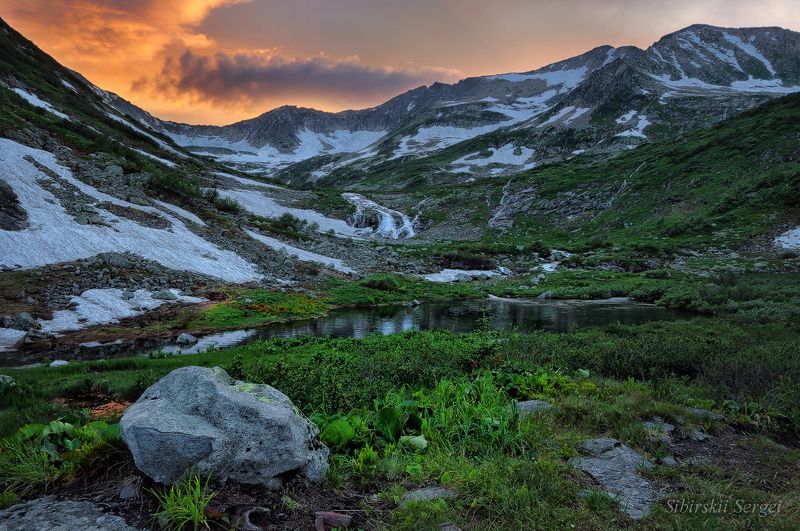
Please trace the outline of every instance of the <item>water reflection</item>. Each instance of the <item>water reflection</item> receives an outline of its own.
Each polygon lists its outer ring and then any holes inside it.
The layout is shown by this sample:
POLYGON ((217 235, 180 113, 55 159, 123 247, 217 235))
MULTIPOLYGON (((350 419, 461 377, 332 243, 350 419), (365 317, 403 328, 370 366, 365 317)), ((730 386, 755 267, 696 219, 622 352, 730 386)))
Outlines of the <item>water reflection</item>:
POLYGON ((162 347, 165 352, 196 353, 212 347, 228 347, 262 338, 275 337, 326 336, 362 338, 373 333, 388 335, 413 330, 439 329, 460 332, 473 331, 486 321, 495 329, 515 329, 523 331, 541 330, 564 332, 572 328, 583 328, 617 323, 636 324, 656 320, 670 320, 683 317, 681 313, 653 305, 637 303, 624 299, 610 299, 598 301, 560 300, 526 300, 493 298, 479 301, 456 301, 424 303, 416 307, 396 306, 335 310, 328 317, 312 320, 272 325, 264 328, 232 331, 202 337, 198 343, 190 347, 173 345, 162 347))

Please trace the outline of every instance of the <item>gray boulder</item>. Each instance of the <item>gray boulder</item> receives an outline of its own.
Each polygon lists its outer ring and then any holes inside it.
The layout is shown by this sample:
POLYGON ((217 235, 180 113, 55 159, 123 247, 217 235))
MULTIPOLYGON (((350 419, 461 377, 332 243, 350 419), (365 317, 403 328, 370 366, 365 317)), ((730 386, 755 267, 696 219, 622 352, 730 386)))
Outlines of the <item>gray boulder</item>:
POLYGON ((20 312, 14 315, 8 315, 3 318, 3 327, 6 328, 24 331, 39 328, 39 325, 35 318, 33 318, 31 314, 27 312, 20 312))
POLYGON ((653 464, 639 453, 615 439, 602 438, 584 441, 583 447, 591 453, 591 457, 573 459, 569 462, 593 478, 596 482, 603 486, 608 494, 618 500, 621 510, 633 519, 641 519, 649 513, 657 497, 657 492, 651 482, 639 474, 639 470, 653 468, 653 464))
POLYGON ((425 487, 406 493, 401 499, 398 507, 402 507, 409 502, 423 502, 434 501, 438 499, 450 499, 455 497, 455 493, 447 488, 439 487, 425 487))
POLYGON ((16 383, 13 377, 6 375, 0 374, 0 391, 6 391, 10 390, 16 386, 16 383))
POLYGON ((172 484, 192 470, 200 474, 211 474, 217 478, 275 488, 281 487, 281 475, 299 471, 312 481, 321 482, 327 473, 329 451, 319 440, 317 427, 302 415, 284 394, 268 385, 247 383, 233 379, 221 368, 183 367, 172 372, 147 389, 135 404, 127 409, 120 422, 123 439, 132 453, 137 468, 159 483, 172 484))
POLYGON ((0 512, 0 531, 50 531, 54 530, 67 531, 133 531, 136 529, 128 525, 123 517, 106 512, 103 508, 91 502, 65 500, 59 501, 52 497, 44 497, 15 505, 0 512))
POLYGON ((725 421, 725 417, 718 413, 703 409, 690 407, 686 409, 688 412, 704 421, 722 422, 725 421))
POLYGON ((176 300, 177 296, 170 290, 165 289, 161 290, 152 293, 152 298, 160 300, 176 300))
POLYGON ((554 411, 555 407, 547 401, 535 399, 536 400, 530 400, 519 402, 517 404, 520 418, 525 418, 534 414, 554 411))
POLYGON ((184 332, 179 335, 176 340, 177 344, 182 345, 189 345, 197 343, 198 339, 191 334, 184 332))

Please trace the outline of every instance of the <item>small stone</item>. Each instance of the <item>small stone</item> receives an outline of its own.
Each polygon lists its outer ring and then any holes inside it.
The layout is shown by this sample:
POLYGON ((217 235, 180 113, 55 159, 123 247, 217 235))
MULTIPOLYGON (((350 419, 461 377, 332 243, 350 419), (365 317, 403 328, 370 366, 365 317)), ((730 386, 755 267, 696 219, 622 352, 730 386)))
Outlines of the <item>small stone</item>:
POLYGON ((672 467, 677 466, 677 462, 674 457, 670 456, 665 457, 661 459, 661 464, 666 467, 672 467))
POLYGON ((537 296, 537 299, 552 299, 554 295, 555 294, 551 291, 546 291, 537 296))
POLYGON ((351 516, 330 511, 320 511, 315 513, 315 526, 319 529, 325 530, 326 527, 341 528, 349 526, 352 520, 351 516))
POLYGON ((581 445, 582 448, 592 455, 597 455, 613 448, 621 443, 617 439, 609 438, 596 438, 584 441, 581 445))
POLYGON ((6 375, 0 375, 0 391, 6 391, 16 386, 16 383, 13 377, 6 375))
POLYGON ((119 493, 119 498, 122 500, 129 500, 138 497, 140 490, 140 482, 138 478, 132 476, 125 479, 119 493))
POLYGON ((706 441, 709 437, 704 431, 700 430, 691 430, 688 435, 691 440, 699 442, 706 441))
POLYGON ((519 412, 520 419, 528 417, 536 413, 544 413, 554 411, 555 407, 547 401, 535 399, 537 400, 530 400, 519 402, 517 405, 519 412))
POLYGON ((183 332, 179 335, 176 340, 177 343, 183 345, 187 345, 196 343, 199 340, 191 334, 183 332))
POLYGON ((439 487, 427 487, 415 490, 408 493, 403 496, 399 504, 399 507, 403 507, 407 502, 419 502, 434 501, 440 499, 450 499, 455 497, 455 493, 447 488, 439 487))
POLYGON ((51 367, 61 367, 67 365, 69 362, 66 360, 54 360, 48 365, 51 367))
POLYGON ((153 293, 152 296, 153 299, 164 300, 176 300, 177 296, 169 290, 160 290, 153 293))

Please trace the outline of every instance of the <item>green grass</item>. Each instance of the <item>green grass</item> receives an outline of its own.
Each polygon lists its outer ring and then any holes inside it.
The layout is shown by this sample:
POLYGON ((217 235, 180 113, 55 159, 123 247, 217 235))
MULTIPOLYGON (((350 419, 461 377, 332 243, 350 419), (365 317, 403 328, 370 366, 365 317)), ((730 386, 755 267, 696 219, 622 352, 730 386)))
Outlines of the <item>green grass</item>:
POLYGON ((209 488, 210 475, 203 482, 198 476, 190 476, 180 483, 163 490, 155 489, 150 491, 160 505, 159 510, 152 515, 166 529, 178 531, 189 530, 197 531, 202 528, 210 529, 208 516, 206 514, 206 508, 215 495, 209 488))

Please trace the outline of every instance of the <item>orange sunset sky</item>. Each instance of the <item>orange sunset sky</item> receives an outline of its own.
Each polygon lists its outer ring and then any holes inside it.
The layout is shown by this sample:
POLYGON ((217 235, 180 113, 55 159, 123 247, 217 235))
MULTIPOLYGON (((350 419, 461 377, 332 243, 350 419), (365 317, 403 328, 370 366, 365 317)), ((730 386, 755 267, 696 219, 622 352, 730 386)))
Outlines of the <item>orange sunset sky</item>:
POLYGON ((253 116, 286 103, 334 111, 372 106, 408 89, 437 81, 451 82, 467 76, 530 70, 603 44, 649 46, 662 35, 697 22, 725 26, 778 26, 800 29, 800 0, 619 0, 613 1, 557 0, 171 0, 1 0, 0 16, 63 64, 82 73, 95 84, 119 94, 161 118, 192 123, 224 124, 253 116))

